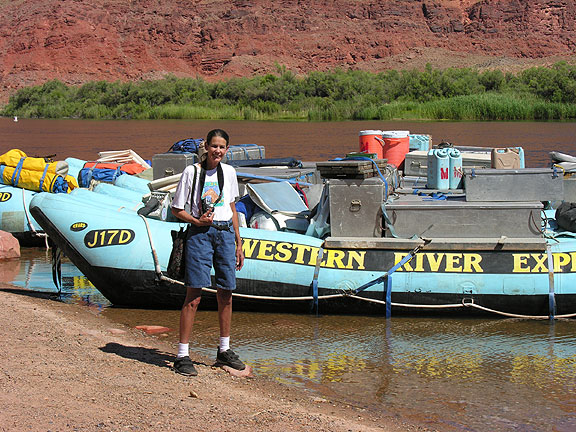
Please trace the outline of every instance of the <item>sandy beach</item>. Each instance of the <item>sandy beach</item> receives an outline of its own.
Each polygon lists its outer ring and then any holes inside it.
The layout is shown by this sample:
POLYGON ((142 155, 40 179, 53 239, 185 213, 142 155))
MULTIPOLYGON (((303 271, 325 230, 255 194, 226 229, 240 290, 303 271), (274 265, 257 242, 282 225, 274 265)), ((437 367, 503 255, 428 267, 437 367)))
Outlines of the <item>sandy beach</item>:
POLYGON ((213 361, 191 353, 192 360, 198 361, 198 377, 184 377, 171 371, 175 347, 161 338, 110 321, 88 307, 60 302, 51 297, 2 284, 0 297, 0 431, 171 431, 187 430, 210 431, 420 431, 425 429, 407 424, 390 414, 377 415, 356 407, 329 400, 256 376, 252 378, 233 377, 223 370, 212 366, 213 361))

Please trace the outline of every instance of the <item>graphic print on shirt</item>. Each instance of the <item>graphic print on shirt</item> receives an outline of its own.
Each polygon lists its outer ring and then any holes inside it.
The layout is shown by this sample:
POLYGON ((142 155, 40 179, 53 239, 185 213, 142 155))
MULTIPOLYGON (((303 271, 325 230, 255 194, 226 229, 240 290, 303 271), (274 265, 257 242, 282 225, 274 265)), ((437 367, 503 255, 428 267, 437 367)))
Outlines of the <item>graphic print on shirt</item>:
MULTIPOLYGON (((209 196, 211 197, 211 202, 214 203, 217 201, 220 193, 219 187, 217 182, 205 182, 202 194, 202 200, 209 196)), ((224 202, 223 198, 220 202, 216 203, 214 207, 221 207, 224 202)))

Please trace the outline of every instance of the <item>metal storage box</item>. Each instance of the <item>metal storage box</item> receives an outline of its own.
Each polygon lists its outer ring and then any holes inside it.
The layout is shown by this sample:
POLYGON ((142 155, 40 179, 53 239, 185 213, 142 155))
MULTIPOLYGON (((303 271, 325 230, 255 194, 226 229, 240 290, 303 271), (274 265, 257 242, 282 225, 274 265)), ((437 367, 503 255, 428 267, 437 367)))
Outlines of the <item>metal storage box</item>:
MULTIPOLYGON (((405 175, 410 176, 414 176, 427 177, 427 168, 428 164, 427 160, 428 156, 428 152, 424 151, 413 151, 406 154, 405 165, 404 164, 405 175)), ((483 152, 472 152, 462 151, 462 164, 463 168, 491 168, 491 154, 489 151, 483 152)))
POLYGON ((254 182, 252 183, 265 182, 272 178, 303 183, 309 183, 313 184, 322 183, 322 179, 320 177, 318 172, 314 166, 305 166, 301 168, 267 167, 236 167, 236 171, 238 178, 244 180, 239 183, 239 191, 242 196, 245 192, 245 183, 254 182))
MULTIPOLYGON (((386 211, 396 235, 403 238, 409 238, 415 235, 425 238, 497 238, 503 236, 511 238, 533 238, 541 236, 541 219, 540 212, 543 206, 538 202, 503 203, 482 202, 428 200, 412 198, 397 201, 386 205, 386 211)), ((391 237, 392 233, 388 225, 384 236, 391 237)))
POLYGON ((198 160, 197 154, 193 153, 161 153, 153 156, 152 162, 153 174, 153 178, 154 180, 182 173, 187 166, 196 163, 198 160))
POLYGON ((564 177, 563 181, 564 185, 564 196, 563 200, 567 202, 576 202, 576 176, 574 177, 564 177))
POLYGON ((361 180, 353 179, 332 179, 328 180, 330 211, 330 218, 331 236, 338 237, 381 237, 381 205, 384 198, 385 188, 384 183, 380 178, 375 177, 361 180))
POLYGON ((563 181, 562 175, 550 168, 527 168, 523 169, 486 169, 478 170, 464 169, 464 185, 467 201, 503 201, 507 202, 534 201, 555 201, 564 199, 563 181))
POLYGON ((265 151, 264 147, 254 144, 242 144, 240 145, 233 145, 229 146, 228 150, 224 158, 223 157, 223 162, 235 160, 244 160, 265 159, 265 151))
POLYGON ((349 179, 363 179, 378 176, 378 169, 383 175, 387 166, 387 159, 374 159, 372 160, 345 160, 333 161, 317 162, 316 166, 322 178, 349 179))
POLYGON ((297 182, 312 183, 321 183, 321 179, 317 170, 313 167, 294 168, 278 167, 235 167, 238 176, 242 176, 249 182, 252 178, 254 182, 263 181, 268 181, 267 177, 272 177, 284 180, 292 180, 297 182))

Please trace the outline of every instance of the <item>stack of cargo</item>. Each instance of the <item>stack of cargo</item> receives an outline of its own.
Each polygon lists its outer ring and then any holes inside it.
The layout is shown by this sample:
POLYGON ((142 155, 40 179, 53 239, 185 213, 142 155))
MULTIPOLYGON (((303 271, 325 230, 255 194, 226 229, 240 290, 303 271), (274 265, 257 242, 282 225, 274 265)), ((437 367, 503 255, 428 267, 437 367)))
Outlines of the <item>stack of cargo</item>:
MULTIPOLYGON (((153 179, 155 180, 176 175, 181 174, 187 166, 198 162, 205 151, 203 148, 204 144, 204 139, 197 139, 190 138, 174 143, 168 152, 154 155, 152 160, 153 172, 153 179)), ((223 162, 243 160, 265 159, 265 150, 263 146, 259 146, 255 144, 230 145, 225 157, 223 158, 223 162)))

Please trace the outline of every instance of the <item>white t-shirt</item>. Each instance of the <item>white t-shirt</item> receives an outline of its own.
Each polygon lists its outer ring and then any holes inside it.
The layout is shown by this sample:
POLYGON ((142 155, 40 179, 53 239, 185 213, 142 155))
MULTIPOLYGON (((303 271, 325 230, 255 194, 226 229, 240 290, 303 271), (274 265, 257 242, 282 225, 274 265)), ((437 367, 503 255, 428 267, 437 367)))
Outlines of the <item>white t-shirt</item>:
MULTIPOLYGON (((181 178, 172 201, 172 207, 178 209, 185 209, 193 216, 197 218, 201 216, 201 211, 199 205, 201 198, 208 196, 212 196, 212 202, 216 201, 220 193, 217 175, 217 167, 212 170, 207 170, 204 185, 200 185, 200 176, 201 168, 199 164, 195 164, 186 167, 182 174, 181 178), (191 189, 193 185, 194 177, 194 166, 196 166, 196 182, 195 199, 190 204, 191 189)), ((230 207, 230 203, 235 201, 239 194, 236 171, 232 166, 222 163, 221 164, 224 176, 224 189, 221 200, 214 207, 214 221, 224 222, 229 220, 234 216, 230 207)))

